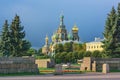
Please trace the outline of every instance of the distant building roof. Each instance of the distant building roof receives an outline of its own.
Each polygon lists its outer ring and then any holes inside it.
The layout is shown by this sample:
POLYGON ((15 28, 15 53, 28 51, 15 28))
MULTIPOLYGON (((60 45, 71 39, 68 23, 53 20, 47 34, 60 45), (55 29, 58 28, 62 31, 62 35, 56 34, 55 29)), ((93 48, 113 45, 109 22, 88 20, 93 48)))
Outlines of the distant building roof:
POLYGON ((95 37, 95 40, 91 42, 87 42, 90 43, 95 43, 104 41, 104 39, 102 39, 98 37, 99 38, 95 37))

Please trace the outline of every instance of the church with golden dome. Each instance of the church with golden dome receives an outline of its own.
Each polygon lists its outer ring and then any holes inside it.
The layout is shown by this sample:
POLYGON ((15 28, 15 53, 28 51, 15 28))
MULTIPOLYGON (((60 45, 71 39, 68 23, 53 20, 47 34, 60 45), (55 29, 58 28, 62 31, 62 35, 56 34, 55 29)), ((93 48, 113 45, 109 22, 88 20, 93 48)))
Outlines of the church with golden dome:
POLYGON ((52 36, 52 38, 51 36, 52 41, 49 45, 49 40, 47 35, 45 39, 45 44, 42 48, 42 53, 45 54, 53 53, 55 49, 55 47, 53 47, 57 44, 63 43, 61 44, 63 44, 67 42, 79 43, 80 38, 79 37, 78 32, 79 30, 77 26, 75 24, 71 30, 71 32, 68 32, 64 23, 64 17, 62 14, 60 17, 60 23, 57 30, 55 32, 52 36))

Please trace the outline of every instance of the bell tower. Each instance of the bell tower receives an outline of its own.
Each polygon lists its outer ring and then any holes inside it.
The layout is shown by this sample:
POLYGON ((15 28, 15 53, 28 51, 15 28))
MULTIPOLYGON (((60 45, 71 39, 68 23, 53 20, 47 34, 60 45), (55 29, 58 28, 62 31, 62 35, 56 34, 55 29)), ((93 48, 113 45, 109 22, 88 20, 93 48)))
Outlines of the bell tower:
POLYGON ((48 40, 49 42, 48 36, 46 34, 45 43, 47 46, 48 44, 48 40))
POLYGON ((60 17, 60 23, 56 33, 58 36, 58 42, 60 42, 66 40, 67 40, 67 31, 64 24, 64 16, 62 14, 60 17))
POLYGON ((47 35, 46 34, 45 43, 45 44, 42 49, 42 53, 44 54, 48 54, 49 52, 49 39, 47 35))

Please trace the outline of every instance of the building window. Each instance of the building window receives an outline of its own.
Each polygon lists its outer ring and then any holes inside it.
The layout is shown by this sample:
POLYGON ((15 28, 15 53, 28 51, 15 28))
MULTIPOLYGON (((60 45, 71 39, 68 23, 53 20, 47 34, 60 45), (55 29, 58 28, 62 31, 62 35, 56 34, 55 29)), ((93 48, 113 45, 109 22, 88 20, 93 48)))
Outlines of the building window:
POLYGON ((98 46, 97 47, 98 49, 98 46))
POLYGON ((90 47, 93 48, 93 46, 90 47))

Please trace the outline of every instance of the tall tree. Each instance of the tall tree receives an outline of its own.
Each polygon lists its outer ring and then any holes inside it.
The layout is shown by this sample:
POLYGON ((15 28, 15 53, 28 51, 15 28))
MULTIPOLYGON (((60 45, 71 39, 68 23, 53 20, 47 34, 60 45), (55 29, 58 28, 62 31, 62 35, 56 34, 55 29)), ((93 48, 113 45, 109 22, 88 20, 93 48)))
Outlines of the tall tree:
POLYGON ((2 56, 7 56, 7 58, 10 54, 10 37, 8 25, 8 21, 6 19, 5 22, 3 26, 3 30, 1 36, 0 50, 0 52, 4 55, 2 56))
POLYGON ((113 39, 114 37, 113 42, 114 46, 115 50, 114 49, 114 54, 118 54, 120 57, 120 3, 118 4, 117 15, 116 22, 114 27, 113 28, 113 39))
POLYGON ((116 11, 114 8, 113 6, 112 9, 110 13, 109 13, 106 21, 104 33, 103 33, 105 40, 103 41, 104 45, 103 47, 107 54, 108 52, 109 54, 113 53, 114 49, 114 45, 113 47, 114 43, 113 44, 114 39, 114 32, 115 28, 113 27, 115 27, 116 17, 117 16, 116 11))
POLYGON ((21 25, 20 19, 18 15, 16 15, 10 26, 10 33, 11 37, 10 35, 11 39, 11 50, 12 56, 24 56, 27 51, 28 51, 31 46, 30 42, 29 42, 24 39, 25 37, 25 31, 23 31, 24 27, 22 26, 21 25))

